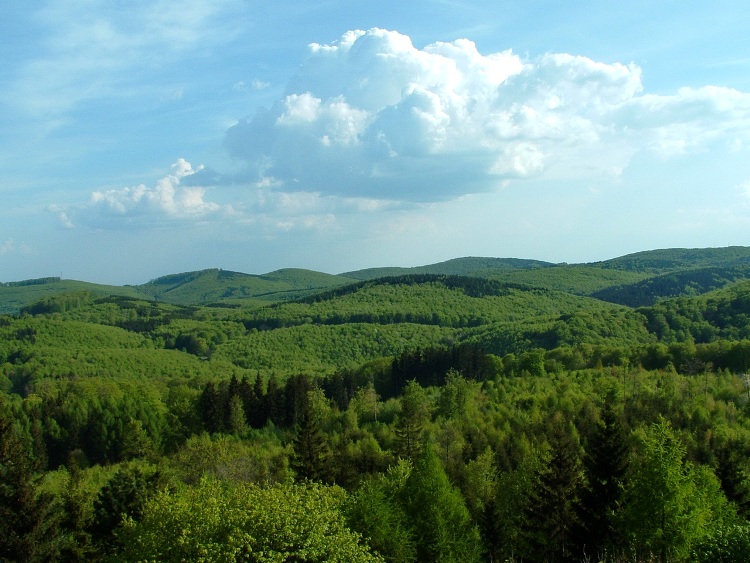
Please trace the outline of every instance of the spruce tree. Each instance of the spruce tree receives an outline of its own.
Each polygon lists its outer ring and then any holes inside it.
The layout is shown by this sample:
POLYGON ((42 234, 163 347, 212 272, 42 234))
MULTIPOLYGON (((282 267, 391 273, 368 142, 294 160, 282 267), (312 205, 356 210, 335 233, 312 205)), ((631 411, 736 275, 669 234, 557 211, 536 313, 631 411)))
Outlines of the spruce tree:
POLYGON ((602 410, 600 423, 590 439, 584 458, 584 463, 587 485, 583 492, 578 506, 579 526, 576 532, 576 539, 580 552, 595 557, 603 557, 607 552, 611 553, 619 541, 616 531, 614 517, 620 505, 628 463, 629 450, 626 436, 621 423, 621 419, 614 408, 612 400, 607 400, 602 410))
POLYGON ((449 563, 467 563, 480 561, 482 548, 478 528, 472 521, 460 491, 452 486, 438 456, 430 445, 423 450, 406 482, 404 491, 406 512, 410 518, 415 531, 418 561, 449 563))
POLYGON ((34 478, 34 465, 28 449, 24 445, 14 427, 14 420, 6 403, 0 399, 0 560, 27 562, 56 558, 56 538, 59 532, 51 515, 48 510, 49 498, 43 495, 37 496, 34 478))
POLYGON ((253 428, 261 428, 265 426, 269 418, 269 406, 266 397, 263 380, 260 375, 257 375, 253 384, 253 400, 251 409, 248 415, 248 421, 253 428))
POLYGON ((422 450, 424 425, 430 420, 430 409, 429 400, 424 390, 415 380, 411 380, 405 385, 401 398, 401 412, 396 426, 399 454, 404 458, 416 462, 422 450))
POLYGON ((247 424, 251 424, 253 413, 256 408, 257 410, 257 401, 255 395, 255 391, 247 376, 245 375, 240 382, 239 389, 239 395, 242 404, 246 422, 247 424))
POLYGON ((526 521, 523 531, 526 547, 526 557, 532 561, 564 561, 580 559, 575 552, 574 532, 579 524, 578 515, 576 510, 584 482, 584 477, 578 443, 572 428, 559 421, 554 426, 549 440, 551 451, 547 462, 536 472, 534 485, 529 496, 526 511, 526 521))
POLYGON ((320 481, 325 482, 329 476, 328 464, 330 452, 326 438, 320 430, 310 402, 309 399, 303 403, 297 426, 297 430, 293 443, 294 454, 291 462, 291 466, 299 480, 320 481))
POLYGON ((202 394, 199 400, 199 408, 202 422, 206 431, 210 433, 215 433, 222 430, 224 415, 219 393, 214 383, 209 381, 206 385, 202 394))
POLYGON ((94 517, 89 527, 89 532, 96 543, 103 552, 110 550, 117 545, 116 539, 113 533, 122 522, 123 518, 127 516, 137 519, 141 516, 141 511, 147 499, 154 493, 160 476, 148 466, 131 465, 120 468, 102 488, 94 502, 94 517))
POLYGON ((230 398, 226 426, 227 432, 232 433, 241 433, 247 430, 247 423, 245 415, 244 406, 239 395, 235 394, 230 398))

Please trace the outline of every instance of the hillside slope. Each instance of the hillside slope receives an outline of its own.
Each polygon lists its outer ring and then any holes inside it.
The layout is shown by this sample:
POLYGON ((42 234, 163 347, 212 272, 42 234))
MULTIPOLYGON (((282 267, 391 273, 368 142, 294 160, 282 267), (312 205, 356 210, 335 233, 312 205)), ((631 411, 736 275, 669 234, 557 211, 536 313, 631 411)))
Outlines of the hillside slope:
POLYGON ((108 286, 79 281, 50 278, 0 284, 0 314, 16 314, 25 306, 51 296, 74 292, 87 292, 95 297, 118 296, 159 301, 184 306, 258 307, 271 303, 293 301, 351 284, 385 277, 426 275, 469 276, 563 292, 633 307, 653 304, 661 298, 697 295, 747 279, 750 274, 750 247, 690 249, 664 249, 641 252, 590 264, 558 264, 528 259, 466 257, 413 268, 372 268, 335 275, 303 269, 288 268, 260 275, 255 275, 218 269, 212 269, 168 275, 138 286, 108 286))

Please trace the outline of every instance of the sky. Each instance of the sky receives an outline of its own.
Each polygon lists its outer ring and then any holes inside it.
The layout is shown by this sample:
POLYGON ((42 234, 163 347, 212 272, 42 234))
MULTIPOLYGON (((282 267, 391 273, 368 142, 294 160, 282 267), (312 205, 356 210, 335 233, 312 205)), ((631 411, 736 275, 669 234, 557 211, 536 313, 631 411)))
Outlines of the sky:
POLYGON ((510 257, 573 263, 591 262, 656 248, 750 246, 750 6, 744 0, 684 1, 380 1, 353 0, 260 2, 249 0, 40 0, 8 3, 0 20, 0 282, 52 276, 118 285, 143 283, 163 275, 212 267, 260 275, 281 268, 305 268, 333 274, 376 266, 418 266, 464 256, 510 257))

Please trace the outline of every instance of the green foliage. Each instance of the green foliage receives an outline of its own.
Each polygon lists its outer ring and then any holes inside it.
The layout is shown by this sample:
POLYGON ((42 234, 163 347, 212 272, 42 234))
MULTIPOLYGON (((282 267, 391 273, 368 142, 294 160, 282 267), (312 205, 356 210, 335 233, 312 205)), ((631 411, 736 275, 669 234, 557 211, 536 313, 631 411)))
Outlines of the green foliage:
POLYGON ((28 280, 24 282, 13 282, 0 284, 0 313, 16 314, 25 306, 29 306, 38 302, 53 304, 56 296, 63 294, 71 294, 95 296, 121 295, 131 297, 141 297, 137 289, 128 286, 116 287, 71 280, 62 280, 58 278, 42 278, 38 280, 28 280))
POLYGON ((632 307, 638 307, 654 305, 659 299, 677 297, 701 295, 721 288, 735 282, 747 279, 750 272, 750 267, 743 265, 729 268, 717 267, 685 270, 651 277, 631 284, 604 288, 590 294, 599 299, 632 307))
POLYGON ((271 428, 260 431, 253 431, 243 439, 231 436, 202 434, 191 437, 169 460, 169 465, 179 479, 191 485, 198 483, 203 476, 232 482, 277 483, 291 481, 292 475, 289 466, 290 451, 282 444, 281 437, 271 428))
POLYGON ((196 486, 163 491, 146 503, 141 520, 128 519, 118 537, 125 547, 119 557, 123 561, 157 560, 162 561, 234 561, 273 562, 285 561, 312 562, 326 561, 346 563, 383 561, 363 546, 359 536, 347 527, 340 509, 346 497, 342 489, 309 484, 262 487, 250 484, 227 485, 211 480, 204 480, 196 486))
MULTIPOLYGON (((602 264, 569 266, 480 259, 447 263, 402 277, 340 286, 344 279, 289 269, 257 277, 216 270, 154 280, 151 291, 179 302, 222 301, 223 307, 184 306, 147 301, 138 287, 110 297, 84 287, 58 296, 56 279, 0 289, 42 291, 21 317, 0 316, 0 400, 13 432, 4 434, 16 461, 0 466, 10 477, 3 490, 26 498, 28 519, 10 520, 26 531, 7 535, 35 559, 94 560, 110 549, 112 558, 258 558, 267 545, 280 559, 305 548, 300 538, 321 526, 296 507, 324 507, 356 559, 364 542, 388 561, 491 559, 562 559, 596 555, 615 558, 705 559, 722 547, 742 554, 750 495, 750 377, 750 282, 741 281, 746 265, 742 248, 715 252, 665 251, 602 264), (660 300, 637 310, 590 297, 606 287, 646 288, 653 298, 680 287, 694 296, 660 300), (294 478, 333 481, 350 491, 316 485, 292 486, 294 478), (165 482, 156 486, 149 463, 157 464, 165 482), (259 308, 258 299, 287 302, 259 308), (341 510, 362 541, 346 529, 341 510), (735 284, 699 295, 734 278, 735 284), (332 289, 311 298, 314 286, 332 289), (124 529, 120 527, 122 513, 131 514, 124 529), (99 520, 107 530, 92 531, 99 520)), ((340 557, 317 547, 304 558, 340 557)))
POLYGON ((616 411, 614 405, 614 397, 608 396, 601 412, 600 418, 588 442, 584 459, 586 486, 581 492, 581 498, 577 506, 579 525, 578 535, 575 539, 581 552, 585 552, 602 559, 608 553, 612 553, 621 542, 616 525, 615 515, 619 512, 628 464, 629 448, 621 414, 616 411))
POLYGON ((580 447, 576 439, 575 431, 559 419, 552 423, 552 431, 549 440, 550 450, 544 462, 537 470, 526 506, 526 520, 523 530, 526 542, 526 557, 533 561, 555 561, 578 560, 582 554, 575 552, 575 532, 580 522, 577 510, 584 484, 584 476, 580 456, 580 447))
POLYGON ((43 561, 55 558, 59 547, 56 543, 59 532, 57 528, 58 523, 50 513, 50 499, 45 494, 37 497, 33 461, 16 430, 9 406, 0 398, 0 558, 5 561, 43 561))
POLYGON ((262 303, 298 298, 314 291, 351 282, 348 278, 299 269, 286 269, 259 276, 217 269, 210 269, 201 271, 170 275, 155 279, 148 283, 137 287, 139 291, 152 298, 171 303, 186 305, 211 304, 234 304, 254 299, 262 303))
POLYGON ((750 525, 744 523, 721 528, 701 540, 691 553, 691 561, 702 563, 738 563, 750 561, 750 525))
POLYGON ((125 518, 141 518, 144 505, 149 498, 156 492, 159 476, 154 467, 149 465, 137 464, 121 467, 102 488, 93 504, 93 518, 88 530, 94 541, 104 553, 110 550, 117 544, 114 532, 121 524, 125 518))
POLYGON ((457 275, 461 276, 472 275, 480 275, 485 272, 492 272, 500 270, 521 270, 550 267, 552 264, 540 261, 509 258, 494 258, 469 257, 450 260, 436 264, 411 268, 374 268, 341 274, 348 277, 361 280, 369 280, 378 278, 409 275, 421 275, 425 274, 440 275, 457 275))
POLYGON ((424 390, 416 381, 412 380, 406 384, 401 397, 401 410, 396 427, 396 434, 398 438, 398 449, 401 456, 413 462, 417 460, 422 449, 424 428, 431 416, 431 408, 430 401, 424 390))
POLYGON ((412 466, 403 460, 399 465, 394 466, 385 474, 365 479, 350 498, 345 507, 347 520, 352 528, 361 533, 370 547, 387 561, 397 563, 413 562, 417 560, 417 552, 413 524, 402 503, 403 490, 412 466))
POLYGON ((631 271, 661 274, 676 270, 692 268, 725 267, 747 264, 750 259, 750 248, 734 246, 732 247, 696 249, 663 249, 639 252, 593 264, 599 267, 631 271))
POLYGON ((304 480, 326 482, 331 472, 329 467, 330 449, 326 438, 322 433, 311 401, 309 397, 303 402, 301 414, 298 419, 297 430, 293 442, 294 453, 291 466, 295 473, 298 480, 304 480))
POLYGON ((638 558, 655 556, 664 561, 670 559, 684 560, 689 554, 692 546, 710 533, 711 528, 721 526, 721 500, 715 500, 718 487, 713 476, 696 475, 696 470, 685 459, 685 449, 667 422, 662 419, 657 423, 641 430, 638 434, 640 440, 636 458, 631 464, 632 469, 628 478, 629 486, 625 493, 623 510, 620 517, 627 543, 638 558))
POLYGON ((417 561, 443 563, 466 563, 480 560, 481 550, 479 533, 477 527, 471 520, 469 512, 459 491, 451 485, 438 457, 432 448, 428 447, 418 459, 404 486, 404 499, 406 511, 410 518, 415 530, 417 550, 417 561))

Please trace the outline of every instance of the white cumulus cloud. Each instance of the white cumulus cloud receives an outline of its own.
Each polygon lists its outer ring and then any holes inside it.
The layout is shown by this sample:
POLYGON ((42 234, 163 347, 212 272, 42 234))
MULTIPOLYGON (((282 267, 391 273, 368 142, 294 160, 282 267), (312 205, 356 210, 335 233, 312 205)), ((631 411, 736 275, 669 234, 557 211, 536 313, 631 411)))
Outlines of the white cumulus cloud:
POLYGON ((200 219, 223 211, 230 212, 231 208, 205 200, 206 188, 201 186, 183 185, 185 179, 204 169, 200 165, 194 169, 190 163, 180 157, 171 167, 171 173, 158 180, 152 188, 142 184, 132 187, 92 192, 87 205, 83 211, 83 216, 86 221, 96 223, 111 221, 121 221, 137 219, 142 217, 156 220, 169 219, 200 219))
POLYGON ((430 201, 450 199, 464 194, 491 190, 510 179, 535 177, 562 178, 610 176, 621 173, 636 152, 647 149, 666 156, 692 151, 721 139, 733 147, 747 142, 750 135, 750 95, 726 88, 681 89, 673 95, 645 94, 640 69, 635 64, 603 63, 581 56, 554 53, 527 60, 509 51, 482 55, 470 39, 434 43, 420 49, 408 37, 392 30, 349 31, 333 44, 310 44, 308 55, 276 105, 230 128, 224 141, 230 153, 256 171, 258 181, 272 176, 276 189, 313 192, 371 199, 430 201))

